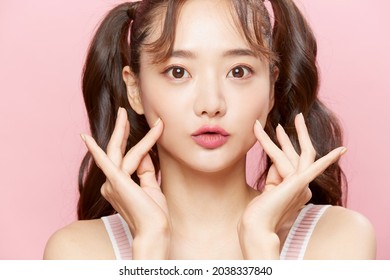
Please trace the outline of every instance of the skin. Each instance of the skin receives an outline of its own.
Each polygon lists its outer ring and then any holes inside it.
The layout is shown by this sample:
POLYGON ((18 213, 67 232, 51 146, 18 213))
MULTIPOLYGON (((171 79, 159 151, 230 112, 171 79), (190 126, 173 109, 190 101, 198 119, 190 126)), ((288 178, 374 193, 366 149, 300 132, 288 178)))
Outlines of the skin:
MULTIPOLYGON (((306 185, 345 152, 345 148, 339 147, 314 163, 315 152, 310 140, 302 115, 298 115, 295 122, 302 151, 300 155, 296 153, 282 127, 277 127, 277 135, 283 149, 278 148, 269 138, 262 128, 273 105, 273 82, 278 72, 270 73, 268 61, 251 54, 249 46, 234 26, 232 18, 224 1, 188 1, 183 7, 178 22, 174 48, 174 55, 162 64, 152 64, 152 55, 141 51, 141 67, 139 76, 134 75, 127 66, 123 70, 123 75, 128 91, 129 102, 137 113, 144 114, 152 128, 142 141, 125 154, 125 145, 130 126, 123 108, 119 108, 116 126, 106 153, 97 146, 93 138, 87 135, 82 135, 83 140, 99 166, 108 177, 102 188, 102 194, 125 219, 134 238, 133 259, 277 259, 287 234, 301 209, 312 195, 306 185), (274 163, 267 177, 265 189, 262 194, 246 185, 245 170, 246 154, 257 139, 274 163), (205 124, 217 125, 225 129, 230 135, 228 141, 221 147, 214 149, 206 149, 196 144, 191 137, 192 133, 205 124), (156 142, 159 150, 162 177, 161 186, 157 183, 153 166, 147 153, 156 142), (135 172, 140 176, 140 187, 132 181, 129 175, 135 172), (237 70, 241 74, 234 76, 232 70, 237 70)), ((305 257, 309 259, 369 259, 375 257, 375 239, 372 227, 368 221, 358 213, 339 207, 331 207, 324 214, 317 225, 310 240, 305 257)), ((111 259, 115 258, 107 233, 101 220, 78 221, 60 230, 52 236, 47 245, 44 258, 51 259, 111 259)))

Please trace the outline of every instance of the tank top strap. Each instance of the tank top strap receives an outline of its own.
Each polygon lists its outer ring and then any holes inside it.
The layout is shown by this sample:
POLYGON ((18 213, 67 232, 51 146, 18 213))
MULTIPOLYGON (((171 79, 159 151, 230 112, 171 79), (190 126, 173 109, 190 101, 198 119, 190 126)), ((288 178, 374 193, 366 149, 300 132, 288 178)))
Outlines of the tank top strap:
POLYGON ((327 208, 332 205, 320 205, 308 204, 301 210, 298 216, 290 230, 284 244, 282 251, 280 255, 280 259, 287 260, 303 260, 306 250, 308 244, 311 236, 317 223, 327 208))
POLYGON ((110 216, 106 216, 101 218, 104 224, 112 244, 116 259, 121 260, 128 260, 132 259, 132 237, 129 229, 127 224, 119 214, 115 214, 110 216))

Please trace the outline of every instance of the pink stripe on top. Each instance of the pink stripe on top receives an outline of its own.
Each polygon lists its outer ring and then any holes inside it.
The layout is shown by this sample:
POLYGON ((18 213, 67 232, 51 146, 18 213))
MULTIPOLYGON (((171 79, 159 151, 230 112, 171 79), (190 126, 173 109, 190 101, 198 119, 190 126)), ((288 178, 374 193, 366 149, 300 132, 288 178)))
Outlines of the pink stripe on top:
POLYGON ((331 205, 319 205, 307 204, 301 211, 296 220, 291 228, 287 237, 280 256, 280 259, 285 260, 303 260, 305 252, 311 236, 317 223, 325 211, 331 205))
POLYGON ((115 214, 110 216, 102 217, 104 223, 112 244, 117 261, 118 260, 132 260, 132 237, 129 229, 127 224, 124 220, 119 214, 115 214))
MULTIPOLYGON (((285 260, 302 260, 306 251, 307 246, 314 229, 321 216, 330 205, 318 205, 308 204, 302 209, 289 232, 280 255, 280 259, 285 260)), ((128 226, 124 220, 119 214, 103 217, 102 218, 104 223, 112 244, 115 254, 117 260, 125 260, 132 259, 132 237, 128 226)))

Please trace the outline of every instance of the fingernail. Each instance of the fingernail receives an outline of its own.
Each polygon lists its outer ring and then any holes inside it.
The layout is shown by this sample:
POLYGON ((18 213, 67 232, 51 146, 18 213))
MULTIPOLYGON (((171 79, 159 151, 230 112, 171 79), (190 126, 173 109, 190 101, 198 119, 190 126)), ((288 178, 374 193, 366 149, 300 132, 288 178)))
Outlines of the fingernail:
POLYGON ((119 107, 117 113, 117 118, 119 116, 121 111, 122 107, 119 107))
POLYGON ((256 120, 256 124, 260 129, 264 129, 263 128, 259 120, 256 120))
POLYGON ((156 119, 158 120, 153 124, 153 127, 157 126, 161 120, 161 118, 156 119))
POLYGON ((85 134, 80 134, 81 139, 85 142, 86 142, 86 139, 85 134))
POLYGON ((340 155, 344 155, 347 151, 347 148, 343 147, 340 152, 340 155))

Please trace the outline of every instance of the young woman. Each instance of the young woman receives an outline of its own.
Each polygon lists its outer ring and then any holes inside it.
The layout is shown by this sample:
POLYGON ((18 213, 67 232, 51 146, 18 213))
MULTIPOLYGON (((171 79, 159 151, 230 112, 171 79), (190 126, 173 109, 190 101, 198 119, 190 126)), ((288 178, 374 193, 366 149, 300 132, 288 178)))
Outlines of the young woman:
POLYGON ((274 16, 272 25, 266 5, 260 0, 160 0, 120 4, 110 12, 101 24, 91 44, 84 71, 83 90, 92 136, 82 135, 88 150, 80 169, 79 221, 56 232, 48 241, 44 258, 51 259, 341 259, 375 259, 375 238, 371 224, 359 214, 342 207, 342 173, 338 161, 346 149, 341 146, 341 132, 336 119, 317 98, 318 76, 316 65, 316 42, 304 18, 291 0, 270 0, 274 16), (245 175, 246 154, 258 140, 265 151, 264 170, 255 188, 248 186, 245 175))

